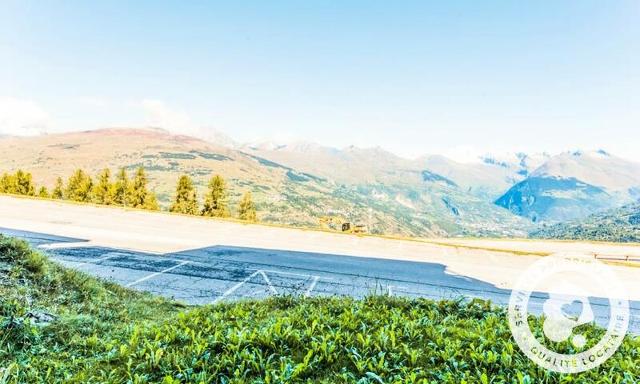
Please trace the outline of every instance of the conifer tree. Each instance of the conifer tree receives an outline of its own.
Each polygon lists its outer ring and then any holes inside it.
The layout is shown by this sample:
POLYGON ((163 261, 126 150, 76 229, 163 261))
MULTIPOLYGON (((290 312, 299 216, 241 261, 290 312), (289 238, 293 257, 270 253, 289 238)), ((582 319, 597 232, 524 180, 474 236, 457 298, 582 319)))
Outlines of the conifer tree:
POLYGON ((89 202, 91 199, 91 192, 93 184, 91 177, 87 174, 81 169, 77 169, 74 173, 69 179, 64 194, 68 200, 76 201, 81 202, 89 202))
POLYGON ((202 216, 224 217, 228 217, 229 213, 227 205, 227 196, 225 180, 219 175, 215 175, 210 181, 208 186, 208 190, 205 196, 204 203, 204 207, 202 211, 202 216))
POLYGON ((255 205, 252 199, 251 192, 247 191, 243 196, 239 204, 239 218, 242 220, 250 221, 254 222, 257 221, 257 217, 255 205))
POLYGON ((12 174, 4 173, 0 179, 0 193, 8 193, 12 194, 16 193, 16 187, 15 178, 12 174))
POLYGON ((92 199, 94 203, 100 204, 109 205, 113 204, 114 200, 114 186, 111 182, 111 171, 107 168, 102 171, 98 176, 98 180, 96 184, 93 188, 92 195, 92 199))
POLYGON ((129 203, 130 195, 130 191, 129 180, 125 169, 123 166, 118 173, 114 187, 114 203, 121 206, 127 206, 129 203))
POLYGON ((58 177, 55 185, 51 195, 51 198, 56 199, 64 199, 64 190, 63 179, 60 177, 58 177))
POLYGON ((185 214, 198 215, 198 207, 196 191, 191 178, 187 175, 182 175, 179 180, 176 189, 176 193, 174 203, 170 206, 170 211, 185 214))
POLYGON ((157 199, 153 193, 147 190, 148 181, 143 167, 139 167, 133 180, 130 193, 130 203, 132 207, 154 210, 158 209, 157 199))
POLYGON ((38 196, 42 198, 50 198, 49 192, 45 186, 41 186, 38 192, 38 196))
POLYGON ((160 208, 155 193, 151 191, 150 190, 147 194, 144 205, 142 207, 143 209, 152 210, 160 210, 160 208))
POLYGON ((35 186, 32 180, 32 176, 30 173, 22 171, 23 170, 18 170, 14 178, 15 182, 15 191, 14 193, 22 195, 35 196, 35 186))

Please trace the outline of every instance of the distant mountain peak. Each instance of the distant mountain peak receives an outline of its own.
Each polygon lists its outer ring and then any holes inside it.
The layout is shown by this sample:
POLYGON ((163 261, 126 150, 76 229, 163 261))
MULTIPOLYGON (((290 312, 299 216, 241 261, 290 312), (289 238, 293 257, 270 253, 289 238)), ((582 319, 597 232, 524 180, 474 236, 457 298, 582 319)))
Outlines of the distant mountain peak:
POLYGON ((232 138, 228 135, 220 131, 216 130, 206 130, 202 129, 200 134, 196 134, 206 141, 210 142, 214 144, 230 148, 235 148, 239 147, 239 143, 232 138))
POLYGON ((487 164, 494 165, 505 168, 508 168, 508 165, 506 161, 501 161, 491 156, 485 156, 481 158, 484 163, 487 164))
POLYGON ((519 183, 515 185, 496 202, 518 214, 551 222, 572 219, 578 219, 602 209, 614 208, 637 199, 637 192, 640 188, 640 164, 614 156, 603 150, 571 150, 551 157, 519 183))
POLYGON ((610 158, 615 156, 603 149, 590 150, 580 149, 576 149, 561 153, 556 156, 567 156, 575 158, 582 158, 586 157, 595 158, 610 158))
POLYGON ((260 141, 258 142, 254 142, 248 143, 244 145, 245 147, 253 150, 262 151, 267 151, 278 150, 287 147, 285 144, 281 144, 271 141, 260 141))

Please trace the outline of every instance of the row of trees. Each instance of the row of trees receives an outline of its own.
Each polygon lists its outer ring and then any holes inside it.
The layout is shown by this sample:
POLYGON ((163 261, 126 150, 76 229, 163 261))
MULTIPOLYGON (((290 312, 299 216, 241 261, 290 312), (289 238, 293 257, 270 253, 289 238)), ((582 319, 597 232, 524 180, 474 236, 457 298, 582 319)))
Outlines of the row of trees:
MULTIPOLYGON (((202 209, 199 208, 196 189, 192 179, 187 175, 182 175, 178 182, 174 201, 170 208, 170 211, 184 214, 197 215, 216 217, 230 217, 225 179, 218 175, 214 175, 209 182, 207 191, 204 196, 204 205, 202 209)), ((238 207, 238 212, 240 220, 257 221, 256 209, 250 192, 246 192, 243 196, 238 207)))
POLYGON ((155 194, 147 189, 148 180, 144 168, 139 167, 131 180, 123 167, 119 172, 114 182, 111 181, 111 171, 107 168, 99 173, 94 181, 91 176, 81 169, 76 170, 65 183, 61 177, 57 178, 54 188, 50 193, 45 186, 39 187, 37 194, 35 184, 30 173, 19 170, 14 174, 4 174, 0 179, 0 193, 7 193, 48 198, 85 202, 107 205, 115 205, 154 210, 158 210, 159 208, 155 194))
MULTIPOLYGON (((14 174, 3 174, 0 180, 0 193, 5 193, 75 201, 155 210, 159 209, 156 195, 147 189, 148 180, 144 168, 140 166, 131 180, 125 169, 121 168, 113 182, 110 169, 105 169, 96 176, 95 181, 85 171, 78 169, 69 177, 66 183, 59 176, 51 193, 43 186, 36 191, 36 186, 30 173, 19 170, 14 174)), ((220 175, 215 175, 209 182, 207 191, 204 196, 204 203, 201 209, 199 205, 196 190, 192 179, 187 175, 183 175, 179 179, 174 200, 169 210, 173 212, 214 217, 230 217, 227 189, 225 180, 220 175)), ((256 208, 250 192, 246 192, 241 199, 238 208, 239 219, 257 222, 256 208)))

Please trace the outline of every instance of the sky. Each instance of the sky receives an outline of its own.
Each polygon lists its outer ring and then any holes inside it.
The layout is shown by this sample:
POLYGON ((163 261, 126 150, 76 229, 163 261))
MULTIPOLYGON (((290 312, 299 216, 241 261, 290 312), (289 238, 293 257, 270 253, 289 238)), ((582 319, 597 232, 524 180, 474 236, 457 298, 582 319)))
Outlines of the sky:
POLYGON ((554 152, 573 149, 604 149, 628 158, 640 158, 640 1, 354 1, 350 0, 260 1, 53 1, 1 0, 0 5, 0 134, 22 135, 113 127, 159 126, 175 132, 204 136, 217 130, 243 142, 270 140, 280 142, 303 140, 334 146, 379 146, 407 157, 434 152, 462 157, 477 153, 500 151, 554 152))

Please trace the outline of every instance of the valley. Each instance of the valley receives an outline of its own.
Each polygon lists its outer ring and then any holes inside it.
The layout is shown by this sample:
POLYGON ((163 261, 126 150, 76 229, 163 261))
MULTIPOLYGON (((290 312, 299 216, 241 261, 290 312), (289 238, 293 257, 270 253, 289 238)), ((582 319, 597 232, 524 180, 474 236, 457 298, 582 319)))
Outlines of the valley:
POLYGON ((397 157, 396 167, 376 167, 384 161, 380 156, 392 156, 387 153, 363 151, 345 159, 340 156, 327 163, 317 162, 309 151, 300 152, 310 163, 323 164, 325 170, 299 165, 293 156, 288 160, 248 148, 231 148, 191 137, 176 135, 157 129, 105 129, 64 134, 0 139, 2 172, 12 172, 22 169, 32 173, 36 184, 52 186, 57 177, 66 177, 79 167, 94 175, 104 168, 134 170, 141 166, 147 171, 150 188, 156 192, 160 205, 166 208, 170 203, 180 174, 191 175, 201 197, 208 180, 213 174, 220 174, 228 181, 231 203, 234 207, 244 191, 251 191, 256 202, 260 220, 265 222, 317 228, 322 217, 338 217, 346 221, 366 225, 370 233, 426 237, 441 236, 525 236, 531 224, 504 209, 465 191, 442 177, 433 177, 429 171, 417 166, 405 166, 406 161, 397 157), (355 174, 353 180, 340 175, 355 174))
MULTIPOLYGON (((269 223, 310 228, 337 228, 345 222, 362 227, 367 233, 419 237, 527 237, 556 224, 578 220, 635 202, 640 195, 640 165, 614 156, 604 151, 530 154, 485 155, 472 162, 459 162, 440 155, 427 155, 414 159, 406 159, 380 148, 359 148, 353 146, 339 149, 306 142, 241 144, 220 134, 214 135, 208 141, 155 128, 111 128, 98 130, 26 137, 0 137, 0 172, 14 172, 20 169, 32 173, 35 183, 51 188, 58 177, 66 178, 77 168, 96 176, 103 168, 124 169, 132 173, 141 166, 147 171, 150 189, 156 192, 161 209, 168 209, 174 198, 176 182, 182 174, 192 177, 200 201, 211 176, 220 174, 228 183, 230 205, 234 210, 244 192, 251 192, 256 202, 259 220, 269 223)), ((581 231, 580 239, 616 239, 616 236, 590 236, 581 231)), ((624 239, 636 239, 625 234, 624 239)))

